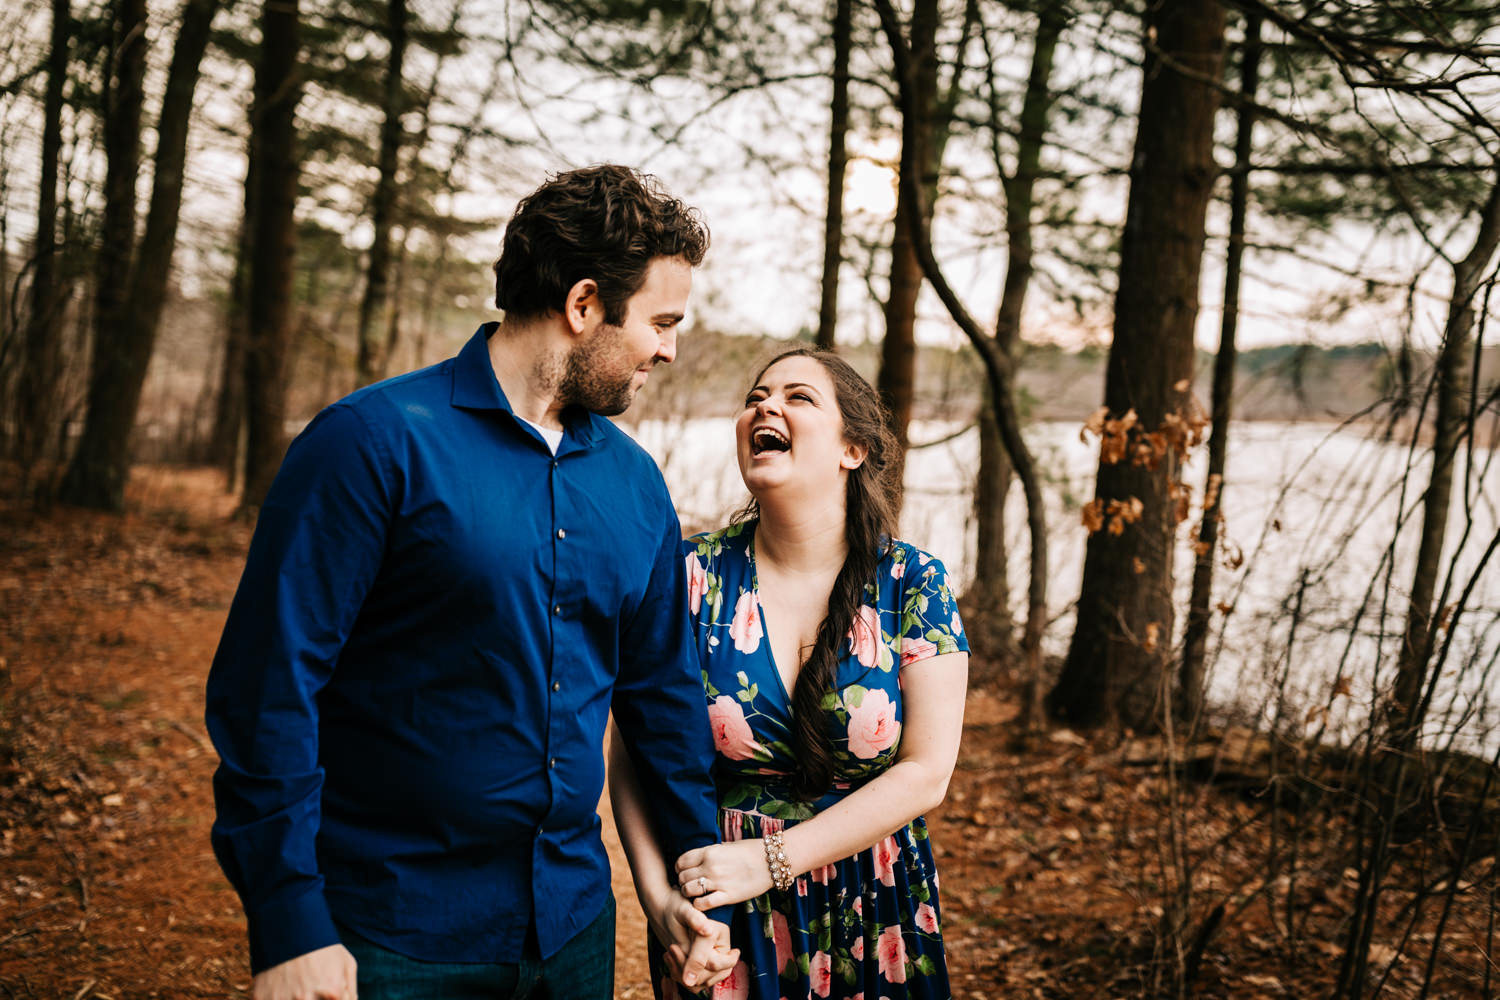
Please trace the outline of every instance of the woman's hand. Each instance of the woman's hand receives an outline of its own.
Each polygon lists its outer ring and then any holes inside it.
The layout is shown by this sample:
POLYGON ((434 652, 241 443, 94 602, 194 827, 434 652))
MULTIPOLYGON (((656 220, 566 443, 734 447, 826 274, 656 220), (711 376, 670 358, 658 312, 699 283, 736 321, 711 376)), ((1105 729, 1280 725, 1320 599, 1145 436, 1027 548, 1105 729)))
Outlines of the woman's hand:
POLYGON ((684 894, 692 899, 694 907, 704 911, 754 898, 770 890, 772 882, 765 854, 764 841, 759 838, 706 846, 687 851, 675 862, 678 881, 684 894))

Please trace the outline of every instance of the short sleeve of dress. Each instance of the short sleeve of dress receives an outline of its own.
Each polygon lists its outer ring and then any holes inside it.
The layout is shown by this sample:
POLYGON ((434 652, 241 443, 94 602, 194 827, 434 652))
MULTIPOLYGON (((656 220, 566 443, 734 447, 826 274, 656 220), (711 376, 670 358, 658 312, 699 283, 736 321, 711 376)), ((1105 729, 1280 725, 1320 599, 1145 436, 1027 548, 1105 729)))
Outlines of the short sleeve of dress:
POLYGON ((925 552, 908 546, 904 555, 903 588, 899 626, 900 664, 902 668, 911 663, 942 654, 970 651, 946 569, 941 560, 925 552))

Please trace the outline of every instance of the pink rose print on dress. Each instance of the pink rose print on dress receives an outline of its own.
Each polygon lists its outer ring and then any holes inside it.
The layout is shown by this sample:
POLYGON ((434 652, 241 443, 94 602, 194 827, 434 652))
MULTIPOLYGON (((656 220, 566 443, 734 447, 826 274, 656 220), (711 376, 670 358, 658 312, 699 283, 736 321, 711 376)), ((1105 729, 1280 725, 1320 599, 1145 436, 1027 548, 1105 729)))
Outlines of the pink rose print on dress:
POLYGON ((862 759, 873 759, 896 743, 899 736, 900 724, 896 719, 896 708, 885 691, 881 689, 867 690, 860 705, 849 707, 848 738, 848 749, 856 757, 862 759))
POLYGON ((865 667, 875 666, 879 658, 879 645, 882 640, 879 615, 875 608, 863 604, 852 624, 849 636, 854 657, 865 667))
POLYGON ((924 639, 902 639, 901 666, 930 657, 937 654, 938 648, 935 644, 924 639))
POLYGON ((732 760, 743 760, 754 759, 759 752, 763 752, 763 747, 754 740, 752 731, 739 704, 729 696, 721 695, 707 708, 716 750, 725 757, 732 760))
POLYGON ((734 968, 728 976, 714 987, 712 994, 713 1000, 748 1000, 750 984, 750 976, 747 964, 742 960, 734 968))
POLYGON ((702 600, 708 589, 707 573, 703 565, 695 555, 687 555, 686 560, 687 576, 690 600, 690 610, 695 615, 699 612, 702 600))
POLYGON ((955 637, 963 634, 963 628, 959 614, 955 609, 951 621, 951 628, 955 637))
POLYGON ((938 932, 938 924, 936 912, 930 904, 921 903, 918 907, 915 917, 916 924, 922 931, 933 934, 938 932))
POLYGON ((872 854, 876 876, 883 885, 893 887, 895 883, 894 868, 899 852, 893 836, 888 836, 875 845, 872 854))
POLYGON ((830 865, 811 870, 807 875, 813 882, 824 885, 827 885, 833 874, 833 867, 830 865))
POLYGON ((730 635, 738 651, 749 654, 757 650, 763 634, 763 629, 759 606, 754 592, 746 592, 738 599, 730 630, 730 635))
POLYGON ((809 971, 811 991, 819 997, 828 997, 831 990, 831 957, 827 952, 819 951, 812 956, 809 971))
POLYGON ((865 954, 865 948, 864 939, 862 936, 855 939, 851 945, 850 952, 852 958, 857 961, 863 961, 865 954))
POLYGON ((855 915, 862 917, 862 897, 855 897, 852 908, 855 915))
POLYGON ((900 984, 906 982, 906 950, 899 925, 890 925, 882 931, 877 941, 877 949, 879 969, 882 976, 892 983, 900 984))
POLYGON ((784 970, 789 962, 793 961, 795 957, 790 933, 786 916, 778 911, 773 911, 771 915, 772 925, 772 934, 774 942, 776 955, 776 968, 778 973, 784 970))

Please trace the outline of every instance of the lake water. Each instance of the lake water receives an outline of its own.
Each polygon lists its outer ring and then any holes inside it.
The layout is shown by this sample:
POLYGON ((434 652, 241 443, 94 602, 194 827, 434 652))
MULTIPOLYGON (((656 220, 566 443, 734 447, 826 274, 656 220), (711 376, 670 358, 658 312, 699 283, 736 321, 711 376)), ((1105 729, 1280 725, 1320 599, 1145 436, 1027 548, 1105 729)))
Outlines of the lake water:
MULTIPOLYGON (((1244 554, 1243 566, 1216 572, 1214 600, 1233 604, 1230 616, 1215 615, 1208 694, 1215 704, 1314 728, 1325 723, 1347 738, 1365 725, 1378 692, 1389 690, 1404 618, 1430 455, 1320 424, 1237 424, 1230 446, 1223 502, 1227 520, 1221 537, 1244 554), (1301 611, 1290 656, 1287 647, 1299 591, 1301 611), (1319 706, 1329 712, 1306 721, 1319 706)), ((1500 742, 1500 561, 1498 552, 1477 579, 1452 638, 1434 699, 1428 738, 1434 744, 1492 748, 1500 742)), ((901 536, 943 558, 961 591, 971 579, 975 545, 971 498, 978 451, 977 431, 950 424, 918 423, 910 431, 913 442, 942 441, 910 451, 901 536)), ((1029 429, 1026 437, 1045 479, 1049 536, 1048 610, 1055 619, 1044 638, 1048 653, 1063 654, 1071 633, 1086 541, 1078 507, 1093 496, 1097 442, 1081 442, 1077 424, 1042 424, 1029 429)), ((644 421, 627 428, 660 462, 686 529, 718 527, 746 498, 734 461, 733 420, 726 418, 666 422, 644 421)), ((1500 472, 1483 451, 1460 461, 1446 551, 1452 566, 1451 604, 1469 583, 1500 522, 1500 472)), ((1009 500, 1013 606, 1025 608, 1027 535, 1020 487, 1013 487, 1009 500)), ((1180 529, 1177 566, 1178 630, 1182 627, 1191 576, 1190 522, 1180 529)), ((1204 447, 1189 462, 1185 477, 1200 501, 1208 453, 1204 447)))

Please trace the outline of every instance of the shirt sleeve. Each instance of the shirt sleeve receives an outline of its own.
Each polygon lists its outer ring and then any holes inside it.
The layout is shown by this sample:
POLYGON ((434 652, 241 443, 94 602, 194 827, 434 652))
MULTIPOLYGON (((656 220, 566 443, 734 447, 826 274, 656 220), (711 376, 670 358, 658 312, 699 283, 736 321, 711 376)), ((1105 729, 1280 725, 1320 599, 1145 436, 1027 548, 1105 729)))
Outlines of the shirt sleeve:
MULTIPOLYGON (((692 636, 686 568, 677 518, 673 514, 658 547, 649 587, 637 611, 622 628, 619 671, 612 703, 613 713, 638 777, 670 869, 684 851, 718 842, 717 801, 711 773, 714 749, 703 690, 702 673, 692 636)), ((727 907, 708 915, 727 923, 727 907)))
POLYGON ((323 776, 318 763, 318 693, 330 679, 341 650, 379 568, 386 541, 391 490, 378 444, 359 412, 337 404, 323 411, 290 447, 258 517, 246 564, 208 679, 205 723, 222 761, 214 776, 216 816, 210 839, 219 863, 241 898, 247 918, 252 973, 339 941, 326 903, 315 851, 323 776))
POLYGON ((900 667, 937 655, 955 652, 969 652, 969 647, 945 566, 939 559, 917 549, 906 550, 900 623, 900 667))

